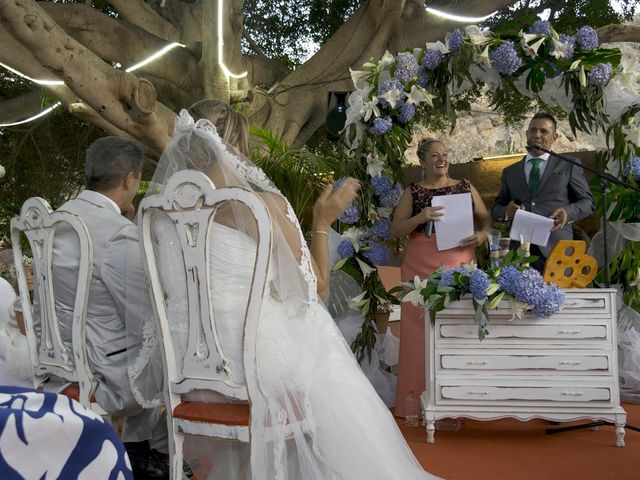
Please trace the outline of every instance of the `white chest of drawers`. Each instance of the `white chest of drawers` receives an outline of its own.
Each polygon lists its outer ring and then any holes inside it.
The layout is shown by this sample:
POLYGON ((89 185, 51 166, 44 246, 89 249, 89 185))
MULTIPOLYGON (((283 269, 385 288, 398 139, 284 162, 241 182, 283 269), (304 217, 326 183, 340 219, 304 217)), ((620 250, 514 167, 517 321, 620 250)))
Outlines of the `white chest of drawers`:
POLYGON ((512 417, 523 421, 538 418, 562 422, 580 419, 603 420, 616 423, 616 446, 624 447, 624 428, 627 413, 620 407, 618 375, 616 308, 616 291, 612 289, 572 289, 566 291, 565 307, 560 313, 544 320, 527 313, 520 319, 511 320, 511 307, 506 301, 496 310, 490 312, 489 333, 483 341, 479 340, 471 299, 454 302, 437 316, 434 326, 426 319, 426 390, 421 396, 428 443, 434 443, 435 420, 447 417, 464 417, 482 420, 489 420, 512 417))

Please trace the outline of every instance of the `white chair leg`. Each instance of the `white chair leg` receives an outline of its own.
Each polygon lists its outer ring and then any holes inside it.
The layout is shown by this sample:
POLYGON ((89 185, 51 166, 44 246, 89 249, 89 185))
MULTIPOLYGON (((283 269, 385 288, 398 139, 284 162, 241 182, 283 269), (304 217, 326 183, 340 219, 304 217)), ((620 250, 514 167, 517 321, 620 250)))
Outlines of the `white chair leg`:
POLYGON ((171 459, 171 480, 183 480, 183 453, 184 435, 176 430, 178 429, 173 425, 172 432, 172 437, 169 443, 171 459))

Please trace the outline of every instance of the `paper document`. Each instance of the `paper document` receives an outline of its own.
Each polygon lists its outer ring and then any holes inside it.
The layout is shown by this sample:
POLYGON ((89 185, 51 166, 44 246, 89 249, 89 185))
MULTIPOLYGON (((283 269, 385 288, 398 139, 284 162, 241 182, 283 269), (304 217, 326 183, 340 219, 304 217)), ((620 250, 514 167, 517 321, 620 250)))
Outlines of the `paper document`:
POLYGON ((530 241, 530 243, 543 247, 547 245, 550 233, 554 225, 554 220, 534 213, 519 209, 514 216, 509 236, 513 240, 524 242, 530 241))
POLYGON ((435 223, 436 239, 436 244, 439 251, 451 249, 459 246, 461 240, 474 234, 472 198, 470 193, 463 193, 459 194, 436 196, 432 198, 432 206, 443 206, 442 215, 435 223))

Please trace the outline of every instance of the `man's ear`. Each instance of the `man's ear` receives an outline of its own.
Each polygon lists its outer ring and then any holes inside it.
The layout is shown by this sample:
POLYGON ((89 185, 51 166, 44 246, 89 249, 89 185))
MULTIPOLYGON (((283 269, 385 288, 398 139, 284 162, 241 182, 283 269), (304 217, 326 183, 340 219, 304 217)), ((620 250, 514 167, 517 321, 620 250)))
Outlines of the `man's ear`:
POLYGON ((124 186, 126 190, 130 190, 134 188, 136 184, 140 177, 141 173, 132 171, 128 173, 127 174, 123 180, 123 186, 124 186))

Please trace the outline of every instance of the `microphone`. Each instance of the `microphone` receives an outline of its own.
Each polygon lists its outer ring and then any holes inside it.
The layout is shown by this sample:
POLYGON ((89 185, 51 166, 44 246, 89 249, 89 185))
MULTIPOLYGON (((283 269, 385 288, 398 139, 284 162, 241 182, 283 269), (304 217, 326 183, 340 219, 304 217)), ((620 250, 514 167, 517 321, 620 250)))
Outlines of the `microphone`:
POLYGON ((537 144, 527 143, 526 147, 525 147, 527 151, 531 152, 532 151, 543 151, 541 146, 537 144))
POLYGON ((426 224, 425 231, 425 236, 430 238, 432 235, 433 234, 434 222, 433 220, 429 220, 426 224))

